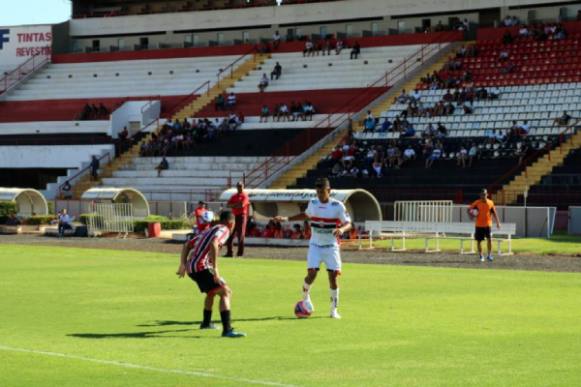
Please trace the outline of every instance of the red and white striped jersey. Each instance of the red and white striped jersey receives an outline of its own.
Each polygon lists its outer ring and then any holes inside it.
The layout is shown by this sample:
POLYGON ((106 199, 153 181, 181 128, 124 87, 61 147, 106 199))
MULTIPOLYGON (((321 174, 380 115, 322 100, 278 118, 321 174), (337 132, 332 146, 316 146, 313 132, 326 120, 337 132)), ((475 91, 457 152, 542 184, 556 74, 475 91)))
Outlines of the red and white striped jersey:
POLYGON ((191 240, 189 242, 190 251, 188 255, 187 267, 188 273, 199 272, 208 269, 212 267, 209 260, 209 254, 213 241, 217 238, 220 247, 225 244, 230 235, 230 231, 226 225, 219 224, 197 235, 191 240))
POLYGON ((318 246, 325 246, 338 245, 338 240, 332 233, 334 229, 346 223, 350 223, 351 219, 343 203, 331 197, 328 202, 323 203, 318 199, 311 199, 305 212, 306 215, 310 218, 312 234, 311 235, 310 244, 318 246))

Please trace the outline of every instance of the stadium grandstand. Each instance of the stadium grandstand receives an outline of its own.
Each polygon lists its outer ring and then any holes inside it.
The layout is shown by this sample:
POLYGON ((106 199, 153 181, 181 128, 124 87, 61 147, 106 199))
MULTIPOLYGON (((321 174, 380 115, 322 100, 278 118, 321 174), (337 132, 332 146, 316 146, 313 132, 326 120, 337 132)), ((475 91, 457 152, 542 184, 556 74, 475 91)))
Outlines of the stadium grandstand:
POLYGON ((528 194, 528 205, 557 206, 560 211, 581 203, 581 172, 578 167, 581 141, 577 130, 581 109, 581 6, 575 2, 505 1, 502 6, 450 1, 445 11, 436 5, 369 0, 319 1, 211 0, 201 1, 172 1, 72 0, 72 19, 62 24, 45 26, 43 34, 26 60, 4 69, 0 98, 0 185, 40 189, 49 199, 63 198, 65 182, 72 187, 71 197, 78 200, 86 190, 94 186, 135 187, 151 202, 213 200, 240 179, 252 188, 307 188, 319 177, 330 177, 335 188, 365 188, 376 196, 386 212, 396 200, 447 199, 464 204, 476 197, 481 187, 487 187, 501 204, 522 204, 528 194), (156 170, 164 156, 169 168, 156 170))

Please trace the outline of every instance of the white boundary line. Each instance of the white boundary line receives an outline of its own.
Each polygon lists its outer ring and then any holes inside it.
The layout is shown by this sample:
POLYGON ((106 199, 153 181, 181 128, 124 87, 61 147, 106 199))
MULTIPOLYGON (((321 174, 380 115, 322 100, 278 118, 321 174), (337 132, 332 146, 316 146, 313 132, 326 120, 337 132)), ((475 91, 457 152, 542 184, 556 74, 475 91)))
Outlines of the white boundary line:
POLYGON ((104 360, 69 354, 12 347, 3 345, 0 344, 0 351, 27 353, 55 357, 78 360, 100 364, 109 365, 126 368, 136 369, 163 373, 210 378, 254 385, 276 386, 283 387, 294 387, 294 385, 284 384, 276 382, 265 381, 216 375, 211 373, 199 371, 191 371, 179 369, 171 369, 146 366, 124 362, 111 360, 104 360))

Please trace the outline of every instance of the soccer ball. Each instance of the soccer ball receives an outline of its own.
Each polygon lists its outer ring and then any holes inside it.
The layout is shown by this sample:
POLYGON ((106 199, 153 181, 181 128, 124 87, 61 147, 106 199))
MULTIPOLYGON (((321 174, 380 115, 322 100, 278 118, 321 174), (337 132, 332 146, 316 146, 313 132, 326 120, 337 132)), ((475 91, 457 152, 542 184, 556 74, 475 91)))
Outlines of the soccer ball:
POLYGON ((309 304, 303 300, 299 301, 295 304, 294 312, 296 317, 299 318, 307 318, 311 316, 312 310, 309 304))
POLYGON ((202 214, 202 218, 205 223, 211 223, 214 219, 214 212, 210 211, 206 211, 202 214))
POLYGON ((472 217, 477 217, 479 213, 478 209, 476 208, 471 208, 469 212, 472 217))

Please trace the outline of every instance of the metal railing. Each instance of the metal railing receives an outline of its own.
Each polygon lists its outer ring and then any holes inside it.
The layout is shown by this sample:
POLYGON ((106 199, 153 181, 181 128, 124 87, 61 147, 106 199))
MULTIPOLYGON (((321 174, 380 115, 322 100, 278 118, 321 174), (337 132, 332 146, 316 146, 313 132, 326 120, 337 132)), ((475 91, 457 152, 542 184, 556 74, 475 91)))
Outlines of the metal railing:
POLYGON ((227 77, 232 77, 235 69, 235 65, 239 62, 246 58, 249 55, 255 55, 254 51, 255 51, 253 46, 250 50, 243 54, 224 68, 219 70, 217 74, 217 83, 218 85, 221 81, 221 80, 227 77))
MULTIPOLYGON (((87 173, 88 173, 91 168, 91 165, 86 166, 88 167, 83 168, 76 173, 72 176, 66 179, 65 183, 64 183, 58 186, 57 197, 62 197, 63 186, 68 182, 71 186, 73 185, 75 180, 83 176, 87 173)), ((108 150, 108 152, 101 156, 97 158, 100 164, 100 168, 102 168, 101 163, 103 160, 107 159, 107 165, 112 159, 110 152, 108 150)))
POLYGON ((211 82, 209 80, 204 82, 191 92, 179 101, 172 108, 167 114, 170 117, 172 117, 190 103, 196 99, 198 94, 202 95, 203 94, 209 94, 211 82), (204 93, 199 93, 202 89, 206 89, 204 93))
POLYGON ((41 69, 50 62, 50 56, 46 56, 39 54, 33 56, 13 70, 9 72, 0 80, 0 84, 2 88, 0 91, 1 96, 18 85, 31 76, 37 71, 41 69))
POLYGON ((527 168, 546 154, 548 154, 548 159, 551 160, 550 152, 558 146, 562 153, 562 145, 566 142, 568 133, 574 134, 577 126, 581 121, 581 117, 572 124, 567 125, 558 135, 558 141, 555 143, 547 143, 545 148, 540 150, 536 150, 524 158, 523 158, 521 162, 516 165, 487 187, 487 190, 491 193, 496 193, 501 190, 502 194, 502 203, 506 202, 506 192, 503 188, 504 185, 511 183, 505 183, 510 177, 514 177, 524 166, 524 173, 527 178, 527 168))
MULTIPOLYGON (((425 62, 427 58, 439 51, 443 44, 451 43, 455 37, 460 37, 459 33, 455 31, 449 32, 437 35, 427 43, 423 44, 419 49, 410 56, 406 58, 397 66, 387 71, 374 82, 366 87, 362 92, 348 100, 342 105, 337 107, 324 118, 314 125, 313 129, 324 127, 331 128, 337 128, 351 120, 354 114, 351 111, 361 111, 355 108, 369 100, 369 93, 374 89, 380 89, 377 93, 378 98, 385 90, 381 89, 388 87, 405 78, 425 62)), ((249 172, 246 176, 246 184, 250 187, 258 187, 268 180, 271 176, 282 171, 294 157, 288 157, 282 160, 277 156, 273 156, 265 161, 249 172)), ((324 138, 320 140, 317 144, 324 144, 338 135, 335 131, 324 138)))

